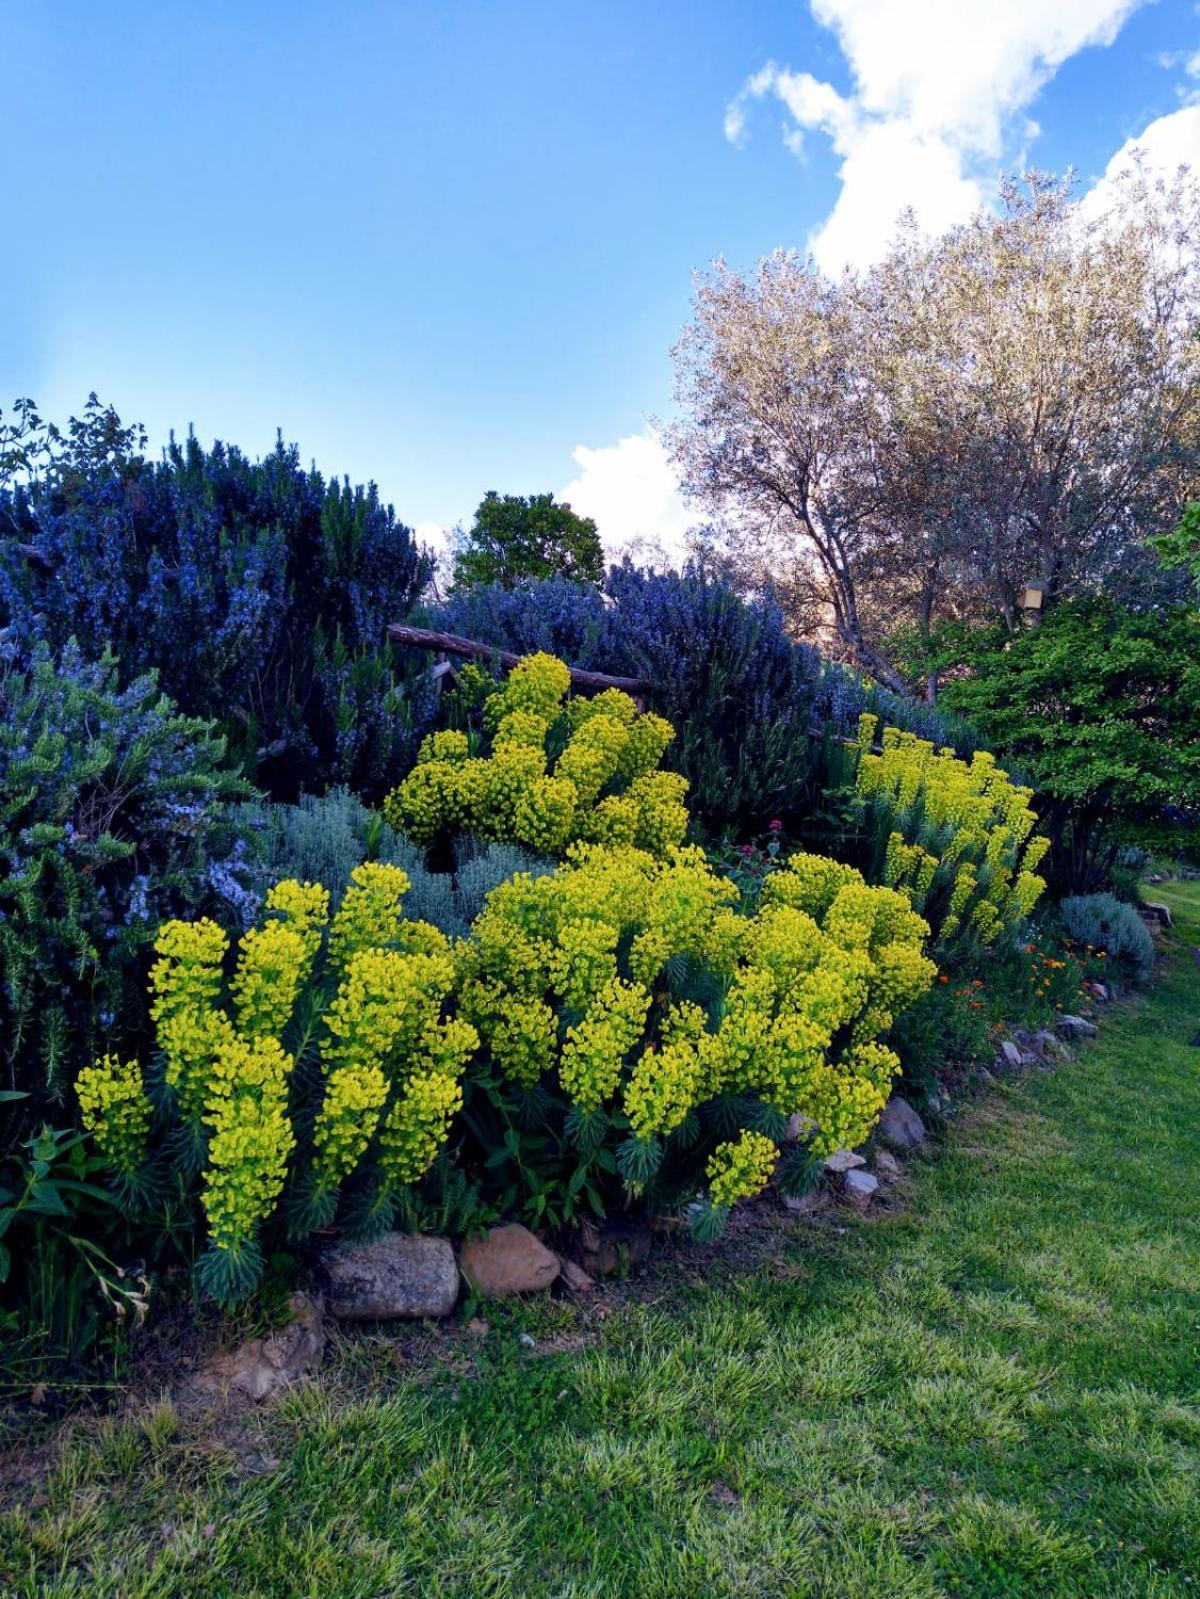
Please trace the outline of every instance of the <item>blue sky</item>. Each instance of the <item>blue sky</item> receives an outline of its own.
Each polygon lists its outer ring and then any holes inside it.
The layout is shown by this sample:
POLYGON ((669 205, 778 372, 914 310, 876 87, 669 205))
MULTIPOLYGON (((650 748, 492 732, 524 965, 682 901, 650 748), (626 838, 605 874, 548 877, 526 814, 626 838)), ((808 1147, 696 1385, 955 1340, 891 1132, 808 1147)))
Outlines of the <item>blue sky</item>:
POLYGON ((5 79, 5 246, 0 255, 0 404, 26 392, 61 421, 94 389, 161 441, 172 427, 265 450, 279 427, 325 470, 375 479, 405 519, 426 529, 467 518, 484 491, 566 490, 599 520, 611 546, 639 533, 671 543, 685 520, 646 418, 670 412, 670 347, 688 313, 691 272, 719 254, 744 265, 777 246, 813 247, 824 266, 869 259, 905 199, 937 227, 991 196, 998 172, 1026 160, 1056 171, 1072 163, 1089 187, 1130 139, 1143 139, 1165 161, 1200 152, 1200 16, 1181 0, 817 0, 807 3, 578 3, 307 3, 107 4, 5 0, 0 13, 5 79))

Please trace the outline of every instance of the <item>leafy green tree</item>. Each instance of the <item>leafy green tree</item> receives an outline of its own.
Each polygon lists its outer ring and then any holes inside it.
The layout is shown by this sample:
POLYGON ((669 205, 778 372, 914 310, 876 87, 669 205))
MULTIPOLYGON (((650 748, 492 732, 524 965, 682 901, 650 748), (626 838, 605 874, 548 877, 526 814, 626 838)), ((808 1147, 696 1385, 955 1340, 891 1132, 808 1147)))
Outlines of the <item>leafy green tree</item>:
POLYGON ((1200 847, 1200 613, 1184 607, 1141 614, 1105 597, 1055 604, 1038 627, 1012 637, 1002 628, 986 635, 965 633, 946 643, 941 665, 952 669, 945 682, 943 702, 969 719, 1000 756, 1013 759, 1036 787, 1042 828, 1054 838, 1052 869, 1058 887, 1082 894, 1103 886, 1120 844, 1132 841, 1172 852, 1200 847))
POLYGON ((1163 566, 1170 570, 1185 570, 1200 583, 1200 500, 1191 500, 1186 506, 1179 523, 1171 532, 1157 536, 1151 542, 1163 566))
POLYGON ((459 590, 496 582, 510 588, 523 580, 562 577, 573 581, 598 584, 604 576, 603 551, 595 521, 575 513, 567 503, 557 503, 552 494, 500 496, 495 490, 486 492, 469 531, 460 534, 453 567, 452 588, 459 590))

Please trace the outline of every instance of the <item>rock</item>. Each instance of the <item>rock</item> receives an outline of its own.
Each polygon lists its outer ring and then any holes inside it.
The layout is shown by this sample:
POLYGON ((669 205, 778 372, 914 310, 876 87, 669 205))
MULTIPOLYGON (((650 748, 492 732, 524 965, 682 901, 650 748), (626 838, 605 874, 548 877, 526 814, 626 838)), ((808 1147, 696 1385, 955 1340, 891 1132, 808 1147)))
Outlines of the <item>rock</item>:
POLYGON ((1173 924, 1172 915, 1168 906, 1160 902, 1144 901, 1140 908, 1143 916, 1154 920, 1161 926, 1170 928, 1173 924))
POLYGON ((298 1292, 288 1301, 293 1318, 284 1326, 263 1337, 249 1340, 231 1351, 211 1357, 191 1376, 190 1387, 197 1396, 239 1394, 254 1401, 266 1399, 302 1381, 318 1367, 323 1356, 325 1340, 321 1302, 298 1292))
POLYGON ((521 1331, 518 1335, 518 1343, 524 1348, 531 1349, 536 1347, 536 1338, 526 1331, 521 1331))
POLYGON ((436 1318, 451 1314, 459 1292, 459 1276, 452 1246, 445 1238, 390 1233, 366 1244, 341 1244, 326 1252, 321 1260, 329 1279, 329 1310, 336 1318, 349 1321, 436 1318))
POLYGON ((844 1203, 857 1211, 866 1212, 879 1186, 879 1180, 870 1173, 859 1170, 852 1170, 845 1173, 842 1179, 841 1194, 844 1203))
POLYGON ((790 1213, 796 1215, 813 1215, 825 1207, 827 1200, 825 1192, 818 1186, 798 1195, 782 1195, 784 1207, 790 1213))
POLYGON ((593 1277, 624 1275, 647 1259, 651 1248, 651 1234, 647 1223, 620 1217, 610 1217, 600 1224, 586 1219, 579 1227, 579 1247, 585 1271, 593 1277))
POLYGON ((1079 1016, 1070 1014, 1063 1014, 1057 1020, 1056 1027, 1060 1038, 1091 1038, 1097 1036, 1099 1030, 1095 1024, 1079 1016))
POLYGON ((1000 1051, 1007 1066, 1011 1069, 1019 1069, 1024 1065, 1025 1057, 1019 1046, 1013 1041, 1006 1039, 1001 1044, 1000 1051))
POLYGON ((522 1225, 510 1223, 495 1227, 479 1237, 468 1239, 461 1250, 460 1263, 463 1276, 474 1291, 486 1297, 493 1297, 544 1290, 559 1276, 560 1259, 522 1225))
POLYGON ((835 1176, 844 1174, 854 1169, 864 1167, 867 1163, 865 1157, 854 1152, 842 1150, 834 1153, 825 1160, 824 1169, 827 1173, 835 1176))
POLYGON ((560 1281, 571 1293, 582 1294, 589 1292, 594 1286, 593 1280, 581 1266, 569 1258, 560 1257, 560 1281))
POLYGON ((897 1181, 902 1176, 902 1168, 895 1156, 886 1150, 877 1150, 874 1155, 873 1162, 874 1172, 881 1182, 890 1183, 897 1181))
POLYGON ((806 1138, 816 1129, 816 1124, 813 1119, 797 1112, 790 1117, 784 1134, 783 1142, 796 1142, 806 1138))
POLYGON ((926 1135, 926 1128, 920 1116, 907 1101, 894 1093, 884 1107, 877 1129, 879 1137, 894 1149, 905 1150, 915 1148, 924 1142, 926 1135))
POLYGON ((983 1085, 991 1084, 995 1082, 994 1074, 990 1070, 985 1067, 980 1067, 977 1074, 979 1082, 983 1085))

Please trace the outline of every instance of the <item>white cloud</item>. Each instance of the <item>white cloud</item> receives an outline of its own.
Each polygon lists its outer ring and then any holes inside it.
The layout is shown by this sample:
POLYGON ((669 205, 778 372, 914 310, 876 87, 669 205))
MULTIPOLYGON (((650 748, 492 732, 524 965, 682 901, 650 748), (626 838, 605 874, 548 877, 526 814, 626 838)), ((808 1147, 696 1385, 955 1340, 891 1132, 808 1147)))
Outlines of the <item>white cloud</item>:
POLYGON ((1115 184, 1121 173, 1131 166, 1135 152, 1140 152, 1148 169, 1167 178, 1173 176, 1180 166, 1188 166, 1196 177, 1200 177, 1200 103, 1192 103, 1177 111, 1154 120, 1138 135, 1126 141, 1110 160, 1103 175, 1081 201, 1081 210, 1085 216, 1098 217, 1108 210, 1118 192, 1115 184))
MULTIPOLYGON (((748 79, 726 112, 726 135, 736 144, 745 138, 750 104, 771 95, 782 103, 792 121, 784 140, 797 153, 807 130, 825 135, 840 158, 841 191, 831 214, 809 241, 816 260, 825 271, 869 263, 885 249, 901 210, 911 206, 923 226, 936 231, 966 217, 986 199, 1016 119, 1061 64, 1086 46, 1110 45, 1139 0, 811 0, 814 17, 837 35, 854 83, 848 95, 804 72, 793 72, 770 63, 748 79)), ((1017 129, 1029 137, 1032 127, 1024 121, 1017 129)))
POLYGON ((432 521, 421 521, 414 526, 413 530, 417 543, 428 547, 435 556, 445 556, 450 548, 450 530, 438 522, 432 521))
POLYGON ((685 537, 694 520, 682 500, 676 475, 660 439, 651 432, 622 437, 615 445, 594 448, 579 444, 572 453, 580 473, 556 496, 596 522, 608 559, 618 559, 626 553, 655 565, 677 564, 685 557, 685 537))

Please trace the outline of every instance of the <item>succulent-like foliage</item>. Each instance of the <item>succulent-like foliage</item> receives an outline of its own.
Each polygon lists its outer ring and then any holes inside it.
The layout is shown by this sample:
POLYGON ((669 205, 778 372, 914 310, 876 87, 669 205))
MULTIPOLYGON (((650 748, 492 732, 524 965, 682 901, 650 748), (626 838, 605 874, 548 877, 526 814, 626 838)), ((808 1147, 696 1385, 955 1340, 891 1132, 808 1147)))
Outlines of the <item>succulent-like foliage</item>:
POLYGON ((969 764, 906 731, 884 728, 881 753, 872 752, 879 721, 865 714, 860 722, 856 788, 877 839, 885 841, 878 873, 884 883, 900 890, 931 923, 936 943, 946 948, 960 935, 986 945, 1018 929, 1034 908, 1046 885, 1036 870, 1050 847, 1048 839, 1033 832, 1037 822, 1030 789, 1014 783, 989 752, 977 751, 969 764))
MULTIPOLYGON (((446 1143, 450 1120, 461 1104, 460 1074, 479 1040, 469 1022, 444 1014, 456 974, 449 943, 435 927, 403 917, 399 901, 409 885, 402 869, 384 862, 356 866, 337 913, 329 920, 329 894, 322 885, 283 880, 266 897, 267 920, 242 936, 231 973, 228 938, 214 922, 168 922, 160 929, 151 989, 167 1096, 163 1116, 183 1123, 184 1147, 199 1150, 200 1198, 210 1239, 201 1279, 218 1300, 229 1303, 253 1288, 261 1268, 261 1237, 291 1185, 293 1227, 302 1231, 333 1217, 341 1188, 356 1173, 369 1192, 368 1210, 385 1213, 396 1188, 419 1179, 446 1143)), ((148 1158, 149 1101, 139 1069, 105 1058, 79 1075, 78 1092, 84 1122, 114 1169, 128 1177, 148 1158)))
MULTIPOLYGON (((736 890, 693 848, 671 848, 663 859, 628 845, 578 844, 556 874, 536 880, 518 877, 494 891, 459 956, 462 1013, 476 1026, 495 1071, 522 1093, 541 1092, 570 1136, 601 1124, 618 1139, 617 1164, 628 1192, 678 1200, 693 1195, 718 1144, 766 1119, 780 1137, 791 1115, 802 1117, 812 1149, 825 1153, 862 1142, 882 1108, 898 1062, 877 1039, 933 979, 934 967, 921 951, 927 926, 898 891, 869 887, 853 868, 802 855, 770 879, 766 903, 753 919, 735 912, 736 890)), ((771 1169, 752 1139, 731 1168, 718 1159, 715 1205, 726 1206, 757 1172, 764 1183, 771 1169)))

